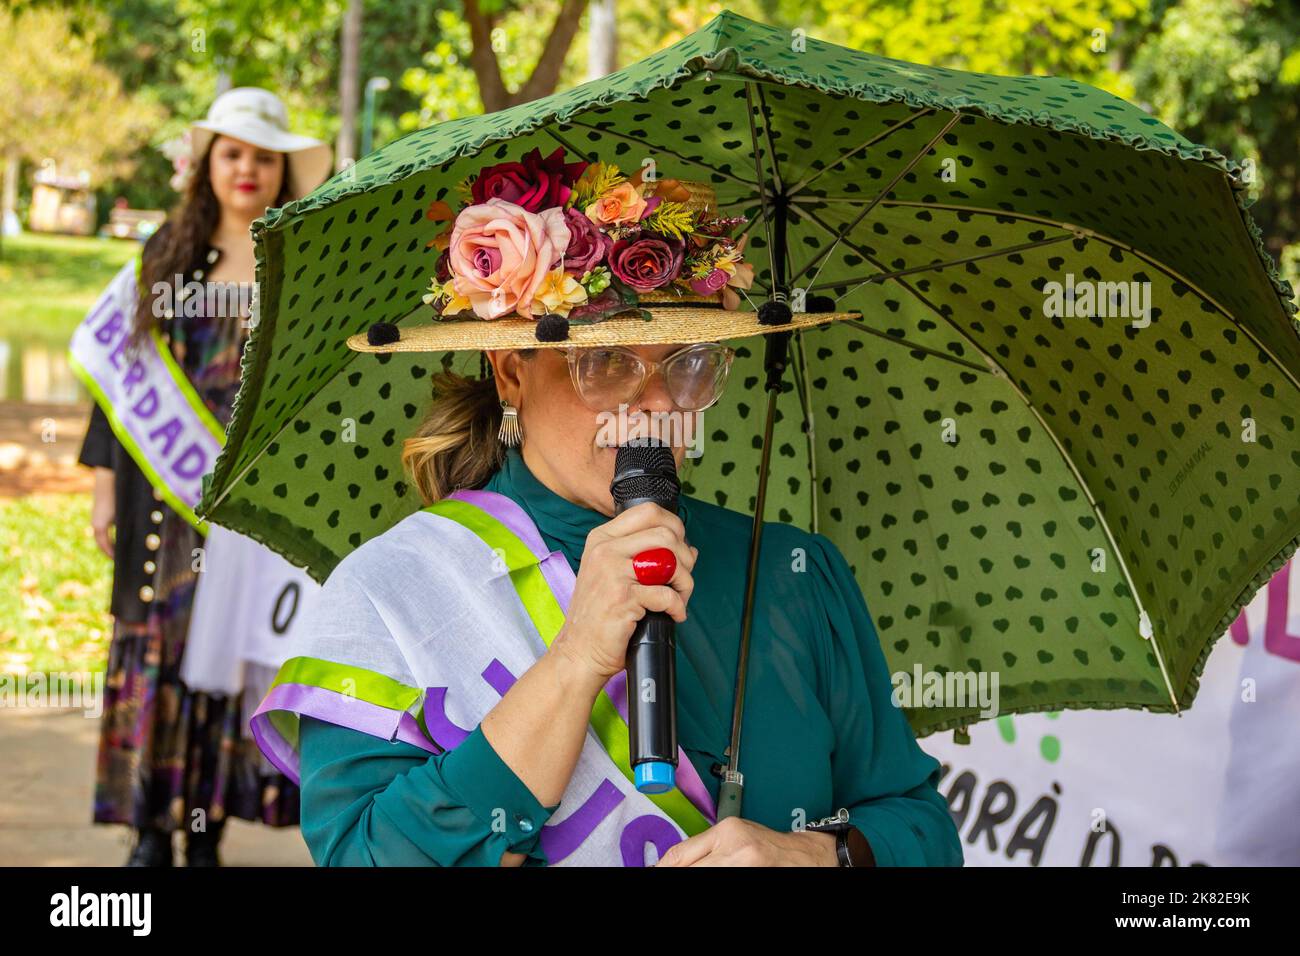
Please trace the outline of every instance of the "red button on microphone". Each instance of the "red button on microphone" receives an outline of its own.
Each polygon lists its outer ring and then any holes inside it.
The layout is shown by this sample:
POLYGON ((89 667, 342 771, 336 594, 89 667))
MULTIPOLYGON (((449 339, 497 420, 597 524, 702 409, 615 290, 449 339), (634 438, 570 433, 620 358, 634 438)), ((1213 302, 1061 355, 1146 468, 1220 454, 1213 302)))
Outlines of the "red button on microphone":
POLYGON ((650 586, 665 585, 671 580, 676 568, 676 560, 674 552, 667 548, 652 548, 637 554, 632 559, 635 576, 641 584, 650 586))

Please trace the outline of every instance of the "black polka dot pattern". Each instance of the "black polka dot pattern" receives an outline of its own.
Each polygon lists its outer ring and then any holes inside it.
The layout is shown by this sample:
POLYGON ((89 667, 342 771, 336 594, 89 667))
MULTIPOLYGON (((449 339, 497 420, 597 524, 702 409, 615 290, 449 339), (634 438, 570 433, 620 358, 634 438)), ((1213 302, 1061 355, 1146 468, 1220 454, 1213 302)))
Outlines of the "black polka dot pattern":
MULTIPOLYGON (((799 51, 788 33, 726 12, 686 39, 608 78, 495 114, 446 123, 405 136, 255 224, 261 300, 229 439, 204 500, 216 521, 258 538, 323 578, 345 554, 420 506, 398 457, 427 406, 430 374, 442 366, 477 375, 478 353, 355 355, 344 340, 375 322, 420 323, 434 258, 425 210, 482 165, 563 144, 574 154, 712 183, 724 212, 750 215, 748 255, 755 266, 754 306, 772 282, 771 246, 761 217, 751 119, 768 180, 773 160, 789 202, 786 273, 865 319, 799 332, 775 424, 766 517, 819 531, 834 540, 857 574, 892 670, 999 670, 1003 713, 1074 706, 1172 708, 1165 673, 1182 708, 1190 705, 1207 653, 1243 605, 1295 549, 1300 528, 1300 341, 1290 289, 1271 266, 1225 160, 1106 93, 1063 79, 979 75, 895 62, 812 39, 799 51), (1134 283, 1149 291, 1150 320, 1045 315, 1049 283, 1134 283), (1150 617, 1155 645, 1139 636, 1138 602, 1150 617)), ((685 470, 686 493, 738 510, 753 510, 764 410, 761 338, 741 341, 727 396, 704 416, 703 456, 685 470)), ((910 712, 919 734, 969 722, 971 708, 910 712)))

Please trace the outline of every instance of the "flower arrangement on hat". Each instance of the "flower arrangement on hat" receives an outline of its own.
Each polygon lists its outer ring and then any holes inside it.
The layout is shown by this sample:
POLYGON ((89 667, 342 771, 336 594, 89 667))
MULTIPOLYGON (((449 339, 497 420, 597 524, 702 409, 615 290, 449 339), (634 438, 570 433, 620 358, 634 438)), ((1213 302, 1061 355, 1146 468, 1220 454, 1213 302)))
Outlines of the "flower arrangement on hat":
POLYGON ((640 171, 628 177, 613 163, 566 162, 563 146, 544 158, 536 147, 517 161, 487 166, 461 186, 468 202, 456 213, 441 199, 430 204, 426 217, 447 225, 428 245, 440 250, 430 287, 423 299, 441 319, 561 316, 570 321, 592 322, 630 311, 640 311, 643 300, 720 298, 725 309, 739 307, 738 290, 751 288, 754 268, 743 260, 745 237, 735 240, 729 235, 746 217, 717 217, 706 186, 672 179, 645 179, 640 171), (701 203, 699 185, 711 201, 701 203))

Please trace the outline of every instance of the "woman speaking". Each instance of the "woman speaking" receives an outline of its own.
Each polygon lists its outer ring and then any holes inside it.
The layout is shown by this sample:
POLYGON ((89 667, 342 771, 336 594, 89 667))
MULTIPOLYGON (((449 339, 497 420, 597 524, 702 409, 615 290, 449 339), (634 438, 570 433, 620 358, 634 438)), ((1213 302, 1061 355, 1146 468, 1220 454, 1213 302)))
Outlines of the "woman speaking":
MULTIPOLYGON (((903 713, 892 704, 890 678, 872 619, 849 565, 828 538, 773 521, 763 526, 743 713, 743 814, 717 820, 720 778, 728 756, 752 517, 682 494, 676 514, 650 501, 616 512, 611 490, 617 452, 614 428, 697 416, 721 398, 734 353, 723 340, 832 322, 840 312, 738 311, 737 292, 753 275, 705 183, 626 179, 608 164, 564 163, 561 149, 544 158, 537 152, 478 172, 467 204, 437 240, 443 250, 429 296, 436 320, 417 327, 377 323, 348 345, 372 353, 484 350, 483 375, 437 374, 432 407, 402 456, 427 506, 351 552, 329 576, 301 642, 252 720, 254 734, 269 759, 301 784, 301 829, 317 865, 528 866, 551 865, 961 865, 958 834, 937 787, 939 764, 920 749, 903 713), (648 612, 665 612, 675 624, 676 706, 679 746, 674 789, 639 791, 628 758, 626 650, 637 623, 648 612), (666 548, 667 584, 642 583, 633 558, 666 548)), ((679 471, 687 448, 671 447, 679 471)))

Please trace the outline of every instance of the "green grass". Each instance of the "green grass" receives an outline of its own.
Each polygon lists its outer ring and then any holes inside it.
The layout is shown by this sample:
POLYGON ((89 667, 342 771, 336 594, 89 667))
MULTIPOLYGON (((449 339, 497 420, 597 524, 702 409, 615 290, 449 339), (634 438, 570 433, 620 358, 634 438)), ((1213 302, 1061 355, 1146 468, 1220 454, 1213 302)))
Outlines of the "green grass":
POLYGON ((16 237, 5 237, 0 244, 0 338, 31 343, 39 342, 64 348, 74 328, 83 318, 114 274, 139 251, 140 243, 128 240, 88 238, 27 233, 16 237))
POLYGON ((0 674, 20 675, 31 672, 103 672, 113 622, 108 612, 113 565, 96 547, 90 527, 90 494, 31 495, 15 499, 0 499, 0 674))

